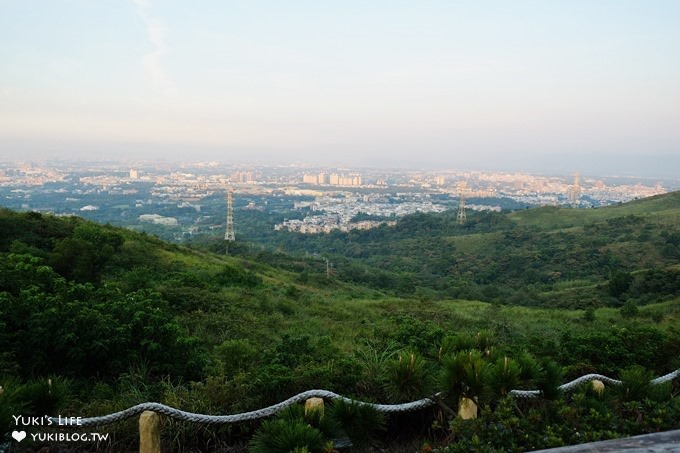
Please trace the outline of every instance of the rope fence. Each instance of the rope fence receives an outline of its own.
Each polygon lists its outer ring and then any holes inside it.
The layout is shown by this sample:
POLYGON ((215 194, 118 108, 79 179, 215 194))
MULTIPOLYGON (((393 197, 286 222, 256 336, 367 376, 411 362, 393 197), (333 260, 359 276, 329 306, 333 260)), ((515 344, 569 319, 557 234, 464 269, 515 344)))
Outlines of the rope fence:
MULTIPOLYGON (((621 385, 622 381, 598 374, 587 374, 562 385, 558 387, 559 390, 564 391, 570 391, 587 382, 598 380, 604 383, 615 385, 621 385)), ((656 385, 669 382, 680 376, 680 369, 677 370, 651 380, 650 385, 656 385)), ((540 396, 540 390, 511 390, 510 394, 516 397, 530 398, 540 396)))
MULTIPOLYGON (((76 421, 64 423, 64 418, 57 424, 57 418, 51 417, 54 424, 62 428, 79 428, 106 425, 130 418, 146 411, 150 411, 180 420, 196 423, 211 424, 223 424, 236 423, 255 420, 271 416, 288 407, 298 403, 302 403, 311 398, 319 398, 333 400, 341 400, 351 403, 369 406, 382 413, 396 413, 416 411, 435 405, 440 393, 416 401, 399 404, 376 404, 351 399, 326 390, 309 390, 298 394, 281 402, 264 408, 239 414, 227 415, 211 415, 199 414, 183 411, 163 404, 151 402, 142 403, 121 411, 99 417, 80 418, 76 421)), ((588 374, 573 380, 558 387, 561 391, 571 391, 585 383, 597 380, 613 385, 621 385, 622 381, 598 374, 588 374)), ((680 376, 680 369, 651 380, 649 384, 656 385, 672 381, 680 376)), ((511 390, 509 394, 521 398, 534 398, 540 396, 541 390, 511 390)))

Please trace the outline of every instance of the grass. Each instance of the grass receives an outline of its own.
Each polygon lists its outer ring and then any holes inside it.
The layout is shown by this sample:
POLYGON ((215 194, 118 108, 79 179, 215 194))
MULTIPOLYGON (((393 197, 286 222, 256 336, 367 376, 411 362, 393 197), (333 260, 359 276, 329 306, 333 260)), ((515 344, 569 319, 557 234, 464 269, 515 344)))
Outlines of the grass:
MULTIPOLYGON (((337 297, 337 292, 314 288, 300 300, 292 300, 268 290, 245 296, 236 289, 229 289, 222 292, 226 299, 224 308, 209 312, 195 312, 186 316, 186 322, 214 345, 230 338, 247 338, 264 347, 276 341, 285 333, 297 335, 328 336, 340 351, 351 352, 365 339, 372 338, 377 330, 395 330, 395 317, 408 316, 440 326, 446 333, 473 332, 500 323, 505 323, 506 328, 523 336, 548 334, 551 338, 558 338, 560 333, 568 330, 579 329, 579 324, 583 322, 584 310, 493 305, 485 302, 465 300, 430 300, 402 299, 393 297, 371 298, 349 298, 337 297)), ((653 322, 653 313, 663 313, 663 325, 667 328, 677 324, 679 300, 647 305, 640 310, 640 322, 653 322)), ((595 311, 595 320, 588 326, 609 326, 612 320, 622 320, 617 308, 600 308, 595 311)), ((578 291, 593 288, 593 283, 585 279, 560 283, 559 291, 578 291)), ((352 288, 343 287, 344 291, 352 288)))
POLYGON ((521 225, 532 225, 544 229, 568 228, 594 222, 601 222, 611 218, 635 215, 658 217, 670 220, 680 220, 680 191, 668 194, 660 195, 617 205, 593 209, 581 209, 549 207, 519 211, 512 213, 509 217, 521 225))

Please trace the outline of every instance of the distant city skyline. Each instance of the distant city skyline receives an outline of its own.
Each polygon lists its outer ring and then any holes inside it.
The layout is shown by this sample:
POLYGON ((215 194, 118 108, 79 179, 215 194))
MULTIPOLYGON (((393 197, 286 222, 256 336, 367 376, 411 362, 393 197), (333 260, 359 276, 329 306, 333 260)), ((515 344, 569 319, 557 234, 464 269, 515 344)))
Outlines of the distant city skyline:
POLYGON ((87 159, 132 158, 242 162, 337 164, 534 172, 677 177, 680 160, 680 2, 663 0, 521 1, 343 2, 204 1, 196 3, 146 0, 95 2, 84 0, 6 0, 0 4, 0 159, 65 157, 87 159))

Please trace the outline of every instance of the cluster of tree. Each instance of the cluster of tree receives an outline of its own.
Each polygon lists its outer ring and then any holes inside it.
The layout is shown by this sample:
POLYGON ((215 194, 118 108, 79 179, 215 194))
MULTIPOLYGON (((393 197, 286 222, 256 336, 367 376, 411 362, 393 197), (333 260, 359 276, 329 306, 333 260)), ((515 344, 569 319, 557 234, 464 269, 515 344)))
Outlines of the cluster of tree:
POLYGON ((124 242, 132 234, 115 228, 93 224, 76 218, 57 218, 36 213, 14 213, 3 209, 0 213, 0 321, 3 325, 0 340, 0 372, 25 378, 58 374, 74 378, 97 378, 112 381, 135 364, 144 363, 156 376, 171 375, 186 379, 200 379, 206 359, 199 340, 190 334, 178 315, 186 309, 185 300, 194 300, 197 290, 208 281, 215 287, 253 287, 260 283, 259 277, 243 268, 224 265, 213 275, 201 276, 188 272, 171 272, 172 265, 163 264, 158 255, 158 241, 141 235, 133 235, 139 240, 124 242), (186 299, 180 296, 183 287, 192 289, 186 299))

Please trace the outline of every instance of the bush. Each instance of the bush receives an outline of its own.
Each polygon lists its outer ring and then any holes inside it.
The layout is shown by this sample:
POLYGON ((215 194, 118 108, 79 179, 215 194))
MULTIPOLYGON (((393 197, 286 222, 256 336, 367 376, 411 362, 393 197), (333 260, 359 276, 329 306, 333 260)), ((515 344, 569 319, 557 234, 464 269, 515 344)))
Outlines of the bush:
POLYGON ((355 445, 360 446, 367 444, 377 432, 385 429, 386 421, 385 415, 371 406, 342 400, 335 400, 328 415, 335 420, 355 445))
POLYGON ((18 390, 22 386, 15 380, 4 379, 0 384, 0 446, 4 442, 5 438, 9 438, 9 434, 15 425, 12 415, 27 414, 28 401, 22 401, 18 394, 18 390))
POLYGON ((516 388, 520 381, 521 369, 518 363, 514 360, 507 357, 503 357, 498 359, 494 364, 489 367, 486 377, 486 383, 490 397, 495 400, 508 394, 512 389, 516 388))
POLYGON ((441 387, 445 395, 456 407, 461 397, 466 397, 478 401, 483 391, 488 370, 488 364, 484 359, 481 352, 477 350, 462 351, 452 356, 445 357, 443 360, 443 367, 440 382, 441 387))
POLYGON ((246 339, 230 339, 225 341, 220 345, 216 346, 214 350, 214 355, 216 359, 216 363, 219 373, 231 377, 240 371, 248 370, 258 362, 259 354, 256 348, 251 342, 246 339))
POLYGON ((379 399, 383 393, 384 387, 384 381, 386 377, 387 364, 392 360, 399 350, 398 346, 395 342, 391 342, 385 345, 379 345, 374 342, 368 342, 360 349, 356 351, 356 355, 357 361, 360 367, 360 377, 356 385, 357 388, 362 394, 372 396, 379 399))
POLYGON ((653 377, 653 373, 650 371, 640 366, 632 366, 621 371, 620 375, 621 385, 616 387, 617 392, 624 401, 638 401, 646 398, 649 394, 651 386, 650 381, 653 377))
POLYGON ((262 283, 262 279, 254 273, 240 267, 236 267, 225 265, 221 271, 214 276, 213 280, 216 284, 224 286, 235 286, 249 288, 254 288, 262 283))
POLYGON ((546 359, 542 361, 541 366, 542 370, 537 382, 537 387, 542 393, 543 398, 550 400, 554 400, 558 398, 562 395, 562 391, 558 388, 562 385, 564 377, 564 371, 562 367, 554 361, 546 359))
POLYGON ((310 452, 320 452, 323 446, 323 438, 321 432, 317 429, 312 427, 301 419, 277 419, 264 421, 260 428, 256 433, 251 442, 251 453, 288 453, 296 449, 306 448, 310 452))
POLYGON ((324 445, 324 438, 335 436, 338 432, 338 424, 333 418, 325 416, 322 410, 312 410, 307 413, 302 405, 293 405, 281 411, 274 420, 264 421, 251 441, 251 451, 255 453, 288 453, 294 451, 320 452, 324 445))
POLYGON ((418 399, 426 395, 429 389, 429 378, 430 374, 425 361, 416 352, 403 351, 398 354, 396 359, 394 359, 387 364, 386 377, 384 385, 386 395, 390 401, 399 403, 406 402, 418 399))
POLYGON ((636 316, 639 314, 639 310, 635 302, 631 300, 627 300, 624 304, 619 310, 622 317, 627 318, 631 318, 636 316))

